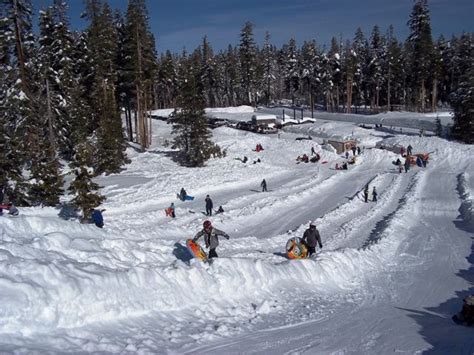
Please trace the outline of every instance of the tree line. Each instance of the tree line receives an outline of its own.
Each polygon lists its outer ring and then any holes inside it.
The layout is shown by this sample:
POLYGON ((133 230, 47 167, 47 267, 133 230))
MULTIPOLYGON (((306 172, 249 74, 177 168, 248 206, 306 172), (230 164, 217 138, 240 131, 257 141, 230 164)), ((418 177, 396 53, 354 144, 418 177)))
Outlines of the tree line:
POLYGON ((192 52, 157 54, 155 40, 149 26, 146 0, 129 0, 125 14, 113 11, 106 0, 85 0, 84 18, 89 22, 82 31, 71 31, 66 0, 57 0, 39 12, 39 31, 33 32, 31 0, 0 0, 0 187, 10 201, 23 206, 56 206, 64 192, 64 172, 70 171, 73 178, 67 186, 75 204, 81 207, 85 216, 104 199, 92 179, 99 174, 117 173, 128 160, 125 153, 127 144, 133 144, 137 149, 146 150, 151 144, 151 122, 147 111, 158 108, 177 108, 173 117, 174 147, 179 149, 179 161, 188 166, 202 166, 210 156, 223 154, 213 142, 204 117, 204 107, 271 104, 283 99, 334 112, 357 112, 362 109, 389 110, 396 106, 415 111, 434 111, 441 106, 451 105, 456 113, 452 135, 472 144, 473 130, 472 118, 473 86, 472 34, 466 33, 447 39, 432 40, 427 0, 416 0, 408 22, 410 34, 403 43, 396 38, 392 26, 383 31, 375 25, 368 37, 358 28, 352 40, 332 39, 329 48, 319 46, 314 40, 305 42, 299 48, 294 38, 280 48, 272 44, 268 31, 261 47, 256 44, 253 24, 248 22, 242 27, 239 45, 215 52, 207 38, 192 52))

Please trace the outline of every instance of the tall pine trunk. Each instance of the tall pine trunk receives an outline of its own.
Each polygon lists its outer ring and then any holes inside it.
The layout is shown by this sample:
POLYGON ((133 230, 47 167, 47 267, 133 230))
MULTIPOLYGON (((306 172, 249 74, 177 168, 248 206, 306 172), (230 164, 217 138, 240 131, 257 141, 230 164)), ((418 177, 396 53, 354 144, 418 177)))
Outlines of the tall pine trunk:
POLYGON ((425 80, 423 79, 421 83, 420 94, 420 100, 421 100, 420 104, 421 108, 421 112, 425 113, 425 103, 426 93, 425 84, 425 80))
POLYGON ((53 116, 51 106, 51 99, 49 86, 49 82, 46 78, 46 84, 47 104, 47 108, 48 128, 49 136, 51 151, 51 158, 54 158, 56 150, 55 138, 54 131, 53 116))
POLYGON ((436 78, 435 77, 433 81, 432 94, 432 112, 436 112, 437 110, 437 91, 438 79, 436 78))
POLYGON ((348 75, 346 84, 347 102, 346 100, 347 105, 346 110, 347 113, 351 113, 352 101, 352 89, 353 79, 352 75, 348 75))

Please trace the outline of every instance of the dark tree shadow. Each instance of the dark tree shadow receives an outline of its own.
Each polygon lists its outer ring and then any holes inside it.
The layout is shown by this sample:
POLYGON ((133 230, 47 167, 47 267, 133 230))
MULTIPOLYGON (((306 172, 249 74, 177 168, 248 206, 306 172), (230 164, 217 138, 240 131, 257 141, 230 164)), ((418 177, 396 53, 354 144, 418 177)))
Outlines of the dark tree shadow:
POLYGON ((174 245, 173 254, 176 258, 188 264, 193 257, 189 250, 179 242, 176 242, 174 245))
POLYGON ((274 252, 273 255, 279 256, 284 258, 288 260, 290 260, 287 255, 286 253, 280 252, 274 252))

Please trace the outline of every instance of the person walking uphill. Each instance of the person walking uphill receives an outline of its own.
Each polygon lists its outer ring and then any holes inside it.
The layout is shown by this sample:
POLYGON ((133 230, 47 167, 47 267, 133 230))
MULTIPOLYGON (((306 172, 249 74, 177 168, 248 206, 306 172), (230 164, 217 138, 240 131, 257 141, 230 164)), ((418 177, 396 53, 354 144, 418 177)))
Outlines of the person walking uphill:
POLYGON ((267 184, 265 179, 263 179, 261 183, 262 191, 263 192, 267 192, 267 184))
POLYGON ((372 198, 373 203, 374 202, 377 202, 377 194, 378 196, 375 185, 373 188, 372 195, 373 200, 372 198))
POLYGON ((309 256, 310 256, 315 253, 315 249, 318 244, 320 248, 323 248, 322 244, 320 234, 315 225, 313 222, 310 222, 309 228, 305 231, 302 238, 308 248, 308 252, 309 256))
POLYGON ((219 257, 216 252, 216 249, 219 244, 218 236, 223 236, 228 240, 231 238, 226 233, 218 229, 213 227, 211 222, 207 219, 203 224, 203 229, 195 235, 193 239, 194 243, 198 241, 200 237, 204 236, 206 248, 209 248, 209 258, 219 257))
POLYGON ((405 171, 407 174, 410 168, 410 161, 408 157, 405 159, 404 166, 405 171))
POLYGON ((206 215, 208 216, 212 216, 213 203, 212 200, 208 194, 205 199, 206 205, 206 215))

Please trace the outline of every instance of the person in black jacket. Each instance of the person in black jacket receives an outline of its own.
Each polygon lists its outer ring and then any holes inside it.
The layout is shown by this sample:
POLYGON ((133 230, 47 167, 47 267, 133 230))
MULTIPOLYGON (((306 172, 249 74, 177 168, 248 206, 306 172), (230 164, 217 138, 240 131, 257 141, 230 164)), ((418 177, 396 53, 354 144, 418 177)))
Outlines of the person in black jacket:
POLYGON ((212 200, 208 194, 205 199, 206 205, 206 216, 212 216, 213 203, 212 200))
POLYGON ((310 256, 315 253, 315 249, 318 244, 320 248, 324 247, 322 245, 321 238, 319 232, 316 228, 315 223, 311 222, 308 229, 304 232, 303 237, 302 239, 307 246, 308 248, 308 252, 309 256, 310 256))
POLYGON ((265 179, 263 179, 261 183, 262 191, 262 192, 266 192, 267 190, 267 184, 265 179))

